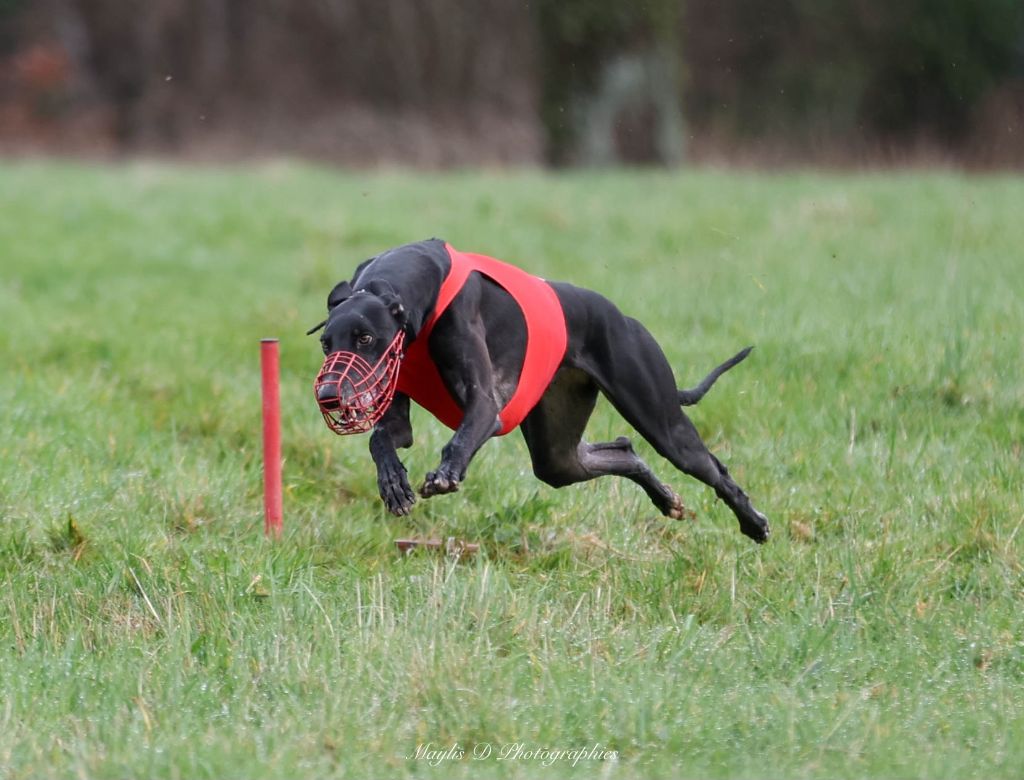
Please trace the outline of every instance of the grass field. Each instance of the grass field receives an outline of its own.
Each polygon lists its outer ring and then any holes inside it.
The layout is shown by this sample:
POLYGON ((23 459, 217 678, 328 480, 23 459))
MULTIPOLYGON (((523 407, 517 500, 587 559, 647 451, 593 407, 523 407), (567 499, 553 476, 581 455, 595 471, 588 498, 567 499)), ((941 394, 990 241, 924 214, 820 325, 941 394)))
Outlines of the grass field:
MULTIPOLYGON (((146 164, 107 168, 8 162, 0 173, 0 776, 117 778, 408 777, 1020 777, 1024 769, 1024 339, 1024 179, 921 173, 847 175, 718 173, 348 175, 277 163, 241 170, 192 170, 146 164), (459 494, 421 501, 409 519, 388 517, 379 500, 365 437, 337 439, 321 423, 310 388, 322 355, 304 330, 320 319, 329 287, 379 249, 434 235, 606 293, 651 328, 687 387, 745 344, 758 348, 690 413, 706 440, 773 523, 773 540, 760 548, 741 535, 729 510, 639 443, 638 449, 696 513, 696 521, 664 520, 632 482, 610 479, 555 491, 534 479, 518 432, 486 444, 459 494), (262 537, 258 339, 281 336, 286 497, 285 537, 275 545, 262 537), (425 553, 399 558, 392 540, 407 535, 457 536, 482 543, 486 554, 459 565, 425 553)), ((402 454, 414 483, 436 465, 447 429, 415 410, 416 446, 402 454)), ((603 401, 587 434, 597 441, 631 432, 603 401)))

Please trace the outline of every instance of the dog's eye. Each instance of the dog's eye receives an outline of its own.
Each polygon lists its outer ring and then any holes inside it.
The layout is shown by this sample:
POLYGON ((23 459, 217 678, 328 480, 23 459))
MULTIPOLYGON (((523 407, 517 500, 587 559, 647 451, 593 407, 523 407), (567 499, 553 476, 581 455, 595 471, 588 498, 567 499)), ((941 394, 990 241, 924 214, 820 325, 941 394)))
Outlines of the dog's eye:
POLYGON ((363 333, 358 335, 356 339, 357 343, 361 346, 367 346, 373 342, 373 336, 367 333, 363 333))

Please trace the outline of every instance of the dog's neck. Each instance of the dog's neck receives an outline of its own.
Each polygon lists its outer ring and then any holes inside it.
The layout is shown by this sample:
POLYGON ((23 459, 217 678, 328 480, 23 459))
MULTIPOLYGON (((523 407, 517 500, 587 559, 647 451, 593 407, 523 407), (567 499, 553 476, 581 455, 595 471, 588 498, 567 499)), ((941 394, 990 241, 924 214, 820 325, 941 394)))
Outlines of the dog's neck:
POLYGON ((356 281, 360 291, 371 282, 378 278, 387 281, 394 287, 406 311, 407 319, 404 329, 409 340, 415 339, 435 310, 438 294, 448 270, 428 255, 403 252, 389 252, 377 258, 363 270, 356 281), (402 272, 397 274, 391 270, 400 265, 402 272))

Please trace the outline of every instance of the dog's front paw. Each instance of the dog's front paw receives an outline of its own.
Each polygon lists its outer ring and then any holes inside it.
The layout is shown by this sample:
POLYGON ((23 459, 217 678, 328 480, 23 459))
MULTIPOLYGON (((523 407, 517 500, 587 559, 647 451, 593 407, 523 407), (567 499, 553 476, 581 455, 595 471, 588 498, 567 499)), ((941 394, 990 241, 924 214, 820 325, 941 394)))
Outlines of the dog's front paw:
POLYGON ((387 508, 390 513, 397 516, 404 516, 409 514, 416 500, 416 497, 407 479, 405 469, 400 467, 380 474, 378 480, 379 493, 387 508))
POLYGON ((399 516, 406 516, 411 512, 412 508, 416 501, 416 497, 411 488, 408 484, 401 485, 397 484, 391 484, 381 490, 381 496, 389 512, 394 515, 399 516))
POLYGON ((419 491, 420 495, 425 498, 436 495, 456 492, 459 488, 460 482, 442 466, 436 472, 428 472, 424 482, 419 491))

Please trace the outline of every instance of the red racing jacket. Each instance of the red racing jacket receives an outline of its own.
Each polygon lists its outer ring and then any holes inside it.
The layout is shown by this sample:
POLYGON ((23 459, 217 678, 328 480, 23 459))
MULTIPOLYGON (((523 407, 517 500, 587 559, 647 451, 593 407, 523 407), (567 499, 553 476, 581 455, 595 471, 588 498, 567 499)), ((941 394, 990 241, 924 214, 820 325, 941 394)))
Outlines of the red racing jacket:
POLYGON ((437 321, 474 271, 480 272, 504 289, 517 303, 526 322, 527 340, 524 361, 516 389, 506 405, 499 413, 501 428, 497 435, 503 435, 518 427, 546 391, 565 354, 567 343, 567 334, 563 310, 555 292, 547 282, 516 267, 483 255, 459 252, 446 243, 445 247, 451 260, 451 268, 440 289, 436 306, 412 344, 408 347, 399 372, 398 389, 450 428, 456 429, 462 421, 463 411, 448 391, 428 351, 429 336, 437 321))

